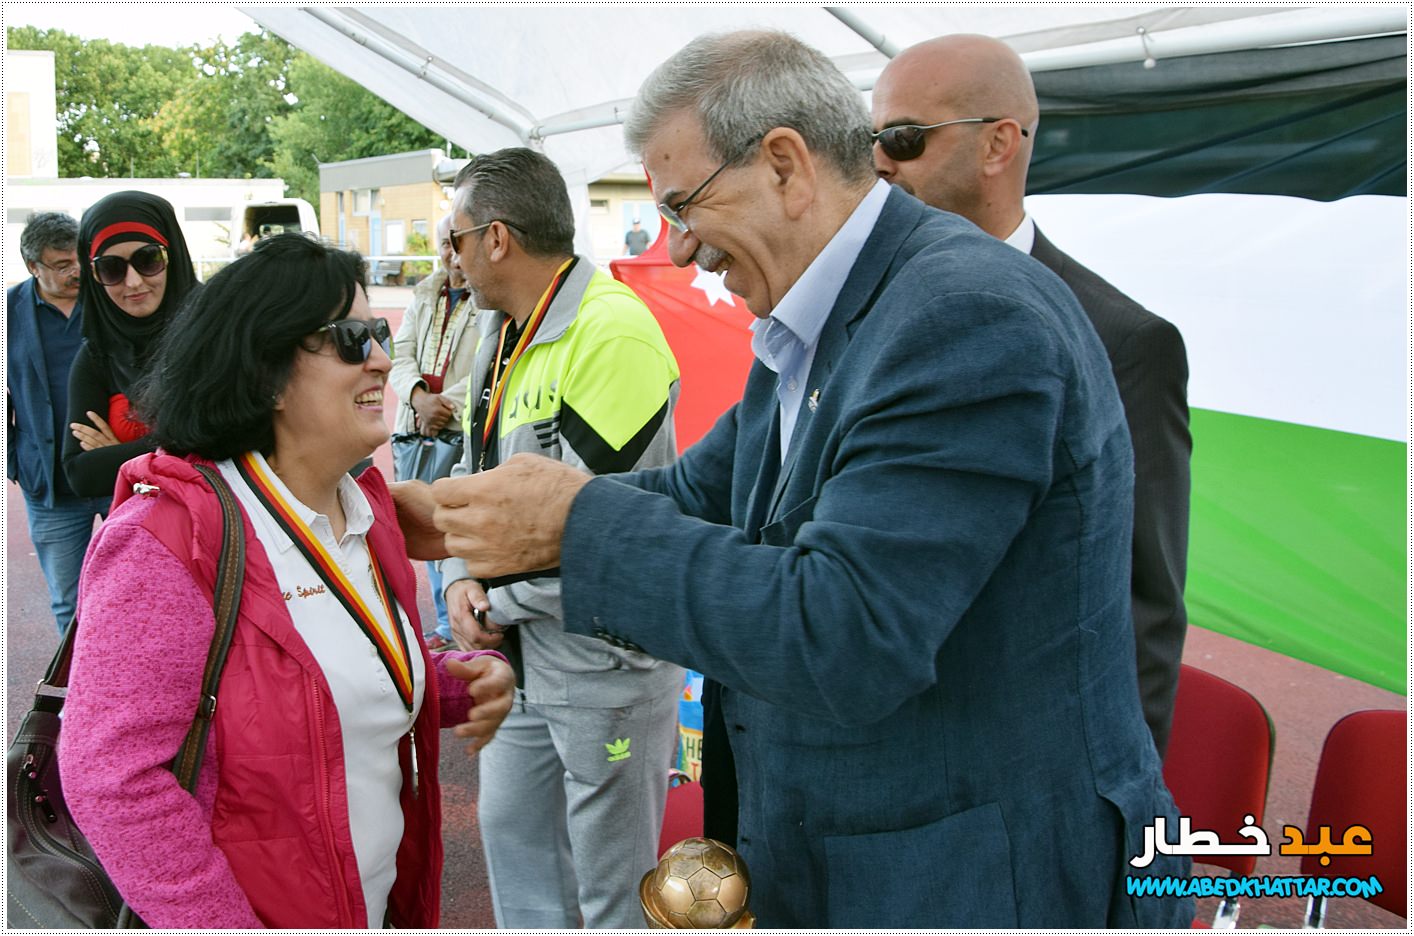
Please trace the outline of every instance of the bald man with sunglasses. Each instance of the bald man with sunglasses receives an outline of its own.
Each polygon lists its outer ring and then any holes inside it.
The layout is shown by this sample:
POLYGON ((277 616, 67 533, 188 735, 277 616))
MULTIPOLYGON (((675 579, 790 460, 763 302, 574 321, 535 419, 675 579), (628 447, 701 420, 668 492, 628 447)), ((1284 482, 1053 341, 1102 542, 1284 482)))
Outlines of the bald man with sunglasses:
POLYGON ((1186 393, 1188 371, 1183 337, 1171 323, 1150 312, 1054 246, 1035 225, 1022 204, 1039 110, 1032 79, 1020 57, 1007 44, 983 35, 951 35, 914 45, 893 59, 880 75, 873 92, 874 157, 878 175, 931 205, 964 216, 990 234, 1027 253, 1057 274, 1074 292, 1104 345, 1118 386, 1135 452, 1135 478, 1131 592, 1139 689, 1144 715, 1161 757, 1168 743, 1187 621, 1184 597, 1189 511, 1191 441, 1186 393))

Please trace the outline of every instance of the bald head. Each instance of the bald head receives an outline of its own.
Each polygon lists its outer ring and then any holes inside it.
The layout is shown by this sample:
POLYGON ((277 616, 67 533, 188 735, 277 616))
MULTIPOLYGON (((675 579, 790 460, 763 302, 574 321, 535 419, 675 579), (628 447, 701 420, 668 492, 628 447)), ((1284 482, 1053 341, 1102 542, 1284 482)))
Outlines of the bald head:
POLYGON ((1021 220, 1026 173, 1039 112, 1031 76, 1019 56, 1004 42, 982 35, 951 35, 929 40, 904 50, 887 65, 874 87, 872 115, 874 130, 909 124, 925 126, 946 121, 981 117, 1002 119, 992 123, 959 123, 926 131, 923 152, 911 160, 893 158, 876 143, 874 153, 878 174, 937 207, 963 214, 996 236, 1007 237, 1021 220))

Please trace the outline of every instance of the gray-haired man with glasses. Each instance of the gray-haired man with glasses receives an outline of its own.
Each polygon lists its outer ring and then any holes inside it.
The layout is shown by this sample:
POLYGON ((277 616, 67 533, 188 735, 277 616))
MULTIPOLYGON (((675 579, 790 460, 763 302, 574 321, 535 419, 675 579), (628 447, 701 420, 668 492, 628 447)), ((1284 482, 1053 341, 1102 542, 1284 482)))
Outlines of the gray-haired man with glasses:
POLYGON ((1177 927, 1192 920, 1191 899, 1128 897, 1126 874, 1188 875, 1187 859, 1165 854, 1142 872, 1129 868, 1156 816, 1178 822, 1136 695, 1128 589, 1132 456, 1118 396, 1100 343, 1074 298, 1048 270, 957 217, 931 208, 874 176, 868 116, 855 88, 826 56, 783 33, 752 31, 697 37, 646 79, 625 126, 629 147, 641 155, 656 195, 684 224, 667 238, 672 261, 718 272, 758 319, 744 398, 674 465, 617 478, 587 478, 549 460, 518 455, 493 472, 439 483, 435 523, 477 576, 559 566, 565 630, 693 666, 723 686, 720 709, 741 792, 736 845, 752 871, 752 908, 762 928, 1012 928, 1177 927))
POLYGON ((79 293, 80 268, 76 250, 78 223, 66 213, 46 212, 32 215, 21 235, 20 250, 31 277, 7 290, 7 478, 18 482, 25 499, 29 532, 47 584, 51 610, 61 633, 74 617, 80 566, 92 533, 95 515, 106 514, 110 498, 80 498, 69 486, 61 464, 62 443, 67 436, 68 371, 82 342, 82 314, 79 293))

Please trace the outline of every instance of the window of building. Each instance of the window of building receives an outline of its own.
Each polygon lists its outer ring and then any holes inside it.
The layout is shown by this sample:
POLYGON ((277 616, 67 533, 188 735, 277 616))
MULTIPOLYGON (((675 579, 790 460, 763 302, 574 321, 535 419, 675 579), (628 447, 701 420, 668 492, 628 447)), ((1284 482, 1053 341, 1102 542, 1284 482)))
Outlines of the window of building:
POLYGON ((384 249, 387 254, 394 255, 404 254, 406 245, 404 221, 387 221, 383 227, 384 243, 384 249))
POLYGON ((371 213, 373 204, 375 190, 371 189, 358 189, 353 191, 353 214, 356 216, 366 216, 371 213))
POLYGON ((609 206, 610 204, 608 199, 590 199, 590 213, 596 215, 605 215, 609 214, 609 206))
POLYGON ((413 232, 420 235, 424 238, 428 238, 429 234, 429 224, 427 220, 412 220, 411 225, 413 232))

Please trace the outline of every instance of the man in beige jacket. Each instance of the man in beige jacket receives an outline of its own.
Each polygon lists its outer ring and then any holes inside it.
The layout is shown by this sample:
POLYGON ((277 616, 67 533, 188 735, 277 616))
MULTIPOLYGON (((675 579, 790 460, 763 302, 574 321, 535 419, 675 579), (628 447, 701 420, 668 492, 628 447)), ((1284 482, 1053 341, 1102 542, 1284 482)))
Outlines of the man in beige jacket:
MULTIPOLYGON (((477 343, 476 330, 470 327, 477 313, 450 242, 451 215, 438 222, 436 232, 441 264, 435 272, 417 285, 394 340, 393 365, 388 382, 400 401, 394 429, 395 435, 415 433, 433 437, 445 431, 460 434, 467 387, 477 343)), ((437 613, 437 629, 424 635, 430 650, 454 649, 443 597, 441 578, 435 563, 428 563, 428 573, 437 613)))

